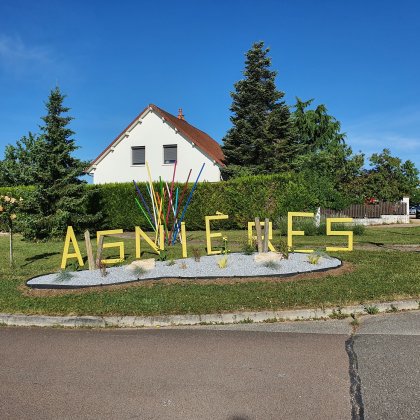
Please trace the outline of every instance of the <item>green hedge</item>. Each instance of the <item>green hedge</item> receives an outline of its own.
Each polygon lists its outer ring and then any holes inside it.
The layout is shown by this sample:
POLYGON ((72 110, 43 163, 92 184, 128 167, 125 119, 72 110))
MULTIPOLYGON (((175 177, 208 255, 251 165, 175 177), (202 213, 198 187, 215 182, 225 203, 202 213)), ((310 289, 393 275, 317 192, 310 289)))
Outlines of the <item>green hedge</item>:
MULTIPOLYGON (((315 211, 318 206, 336 209, 344 208, 348 203, 332 186, 327 179, 316 179, 310 176, 287 173, 283 175, 245 177, 223 182, 211 183, 206 182, 198 184, 185 217, 187 229, 192 230, 205 229, 204 216, 214 214, 218 211, 229 215, 229 220, 220 224, 226 229, 243 229, 247 227, 247 222, 253 220, 257 215, 261 219, 268 217, 277 225, 279 220, 290 211, 315 211)), ((99 228, 108 229, 121 228, 125 230, 132 230, 135 225, 139 226, 146 230, 150 230, 150 226, 135 202, 136 193, 132 183, 121 183, 91 186, 87 187, 94 189, 93 196, 93 205, 101 208, 104 216, 99 228)), ((148 197, 146 184, 142 183, 139 187, 144 197, 148 197)), ((193 187, 190 183, 186 198, 193 187)), ((177 184, 182 191, 183 184, 177 184)), ((159 188, 157 183, 154 188, 159 188)))
POLYGON ((19 186, 15 187, 0 187, 0 195, 6 195, 11 196, 17 198, 21 198, 19 197, 25 198, 28 194, 29 193, 34 190, 34 187, 30 186, 19 186))
MULTIPOLYGON (((205 228, 205 216, 214 214, 218 211, 229 215, 229 221, 220 222, 220 226, 225 229, 243 229, 247 227, 247 222, 252 220, 256 217, 263 219, 267 217, 274 222, 274 227, 280 227, 283 217, 290 211, 315 211, 318 206, 335 209, 343 208, 350 203, 339 193, 335 190, 329 180, 324 178, 315 178, 310 175, 302 173, 298 174, 286 173, 281 175, 244 177, 228 181, 213 183, 203 182, 198 185, 186 214, 185 221, 188 230, 200 230, 205 228)), ((102 212, 102 219, 94 226, 90 226, 90 230, 111 229, 121 228, 125 230, 133 230, 136 225, 145 230, 151 230, 150 226, 135 201, 136 193, 132 183, 117 183, 119 184, 85 185, 90 191, 90 203, 88 212, 94 214, 98 212, 102 212)), ((0 187, 0 195, 10 195, 24 198, 34 187, 0 187)), ((138 183, 139 187, 149 206, 151 207, 149 195, 145 183, 138 183)), ((193 185, 189 184, 184 200, 184 204, 193 185)), ((180 195, 184 184, 178 184, 180 195)), ((155 188, 160 188, 156 182, 155 188)))

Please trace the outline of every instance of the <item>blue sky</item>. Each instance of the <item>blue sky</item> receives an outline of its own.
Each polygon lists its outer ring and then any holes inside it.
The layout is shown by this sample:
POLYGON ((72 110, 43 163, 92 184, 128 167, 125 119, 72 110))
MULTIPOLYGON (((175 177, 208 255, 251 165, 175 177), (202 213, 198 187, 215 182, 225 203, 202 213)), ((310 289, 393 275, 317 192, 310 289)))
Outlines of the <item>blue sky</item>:
POLYGON ((87 160, 96 157, 148 103, 153 103, 174 114, 182 107, 187 120, 220 141, 230 126, 230 93, 234 83, 242 77, 244 54, 255 41, 263 40, 270 47, 273 67, 278 72, 277 87, 286 93, 286 103, 293 104, 296 96, 304 99, 315 98, 315 104, 323 103, 340 122, 355 153, 360 150, 367 155, 389 147, 394 155, 411 160, 420 168, 420 1, 323 1, 235 0, 169 1, 29 1, 0 2, 0 159, 6 144, 13 143, 29 131, 37 131, 49 91, 58 83, 74 118, 71 126, 80 149, 76 155, 87 160))

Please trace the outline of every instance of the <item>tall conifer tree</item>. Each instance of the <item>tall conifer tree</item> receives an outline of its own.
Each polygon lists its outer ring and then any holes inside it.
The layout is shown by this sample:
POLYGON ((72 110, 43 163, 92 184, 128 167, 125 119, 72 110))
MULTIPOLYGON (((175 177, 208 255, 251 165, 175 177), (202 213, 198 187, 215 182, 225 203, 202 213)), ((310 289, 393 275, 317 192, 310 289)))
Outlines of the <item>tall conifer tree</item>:
POLYGON ((246 54, 244 78, 233 85, 236 90, 230 94, 233 100, 230 110, 233 114, 231 120, 233 126, 227 133, 223 140, 224 144, 222 148, 225 156, 226 168, 223 173, 224 178, 246 174, 270 173, 289 169, 293 153, 290 112, 288 107, 283 100, 284 93, 276 89, 275 80, 276 72, 270 70, 271 60, 268 55, 269 49, 264 47, 264 42, 256 42, 246 54))
POLYGON ((58 87, 52 90, 46 103, 47 115, 42 118, 44 125, 40 127, 41 131, 41 141, 38 145, 36 154, 33 158, 34 162, 34 177, 35 191, 26 203, 28 216, 24 232, 25 236, 32 239, 43 239, 48 237, 64 235, 67 225, 72 225, 77 229, 92 221, 93 217, 86 215, 86 210, 88 198, 84 182, 80 178, 87 163, 74 157, 73 153, 78 149, 73 138, 74 133, 68 126, 73 118, 67 115, 69 109, 62 104, 66 95, 62 95, 58 87))

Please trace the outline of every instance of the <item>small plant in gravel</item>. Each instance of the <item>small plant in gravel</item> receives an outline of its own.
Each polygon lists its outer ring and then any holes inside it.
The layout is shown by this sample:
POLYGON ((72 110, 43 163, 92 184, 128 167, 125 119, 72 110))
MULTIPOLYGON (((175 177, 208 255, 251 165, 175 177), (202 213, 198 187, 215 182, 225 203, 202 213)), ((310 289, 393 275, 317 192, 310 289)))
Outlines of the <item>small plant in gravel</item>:
POLYGON ((175 260, 173 259, 172 259, 168 261, 166 265, 168 266, 172 266, 176 264, 175 260))
POLYGON ((200 262, 201 254, 201 252, 199 248, 197 247, 193 247, 192 250, 194 257, 195 262, 200 262))
POLYGON ((227 257, 225 255, 224 257, 218 260, 217 265, 218 263, 219 268, 223 269, 227 267, 228 263, 227 257))
POLYGON ((184 262, 183 261, 180 265, 180 268, 183 269, 187 269, 187 264, 184 262))
POLYGON ((369 306, 365 306, 364 308, 366 313, 370 315, 374 315, 379 313, 379 308, 377 306, 373 305, 369 306))
POLYGON ((395 305, 391 304, 389 309, 386 310, 386 312, 390 313, 394 313, 398 311, 398 309, 395 305))
POLYGON ((159 255, 157 256, 157 260, 163 262, 167 260, 167 252, 162 250, 161 250, 159 255))
POLYGON ((66 270, 59 270, 57 273, 55 281, 62 282, 67 281, 74 277, 74 276, 70 271, 66 270))
POLYGON ((309 254, 307 258, 309 263, 315 265, 317 265, 318 264, 321 257, 318 253, 314 252, 314 253, 309 254))
POLYGON ((226 256, 227 256, 227 254, 231 251, 228 248, 228 239, 227 237, 223 237, 222 239, 223 241, 222 250, 222 254, 226 256))
POLYGON ((143 267, 139 266, 136 266, 132 271, 134 275, 137 279, 138 281, 146 272, 146 271, 143 267))
POLYGON ((274 270, 278 269, 280 266, 280 264, 274 261, 267 261, 262 265, 265 267, 274 270))
POLYGON ((280 253, 282 254, 285 259, 288 259, 289 255, 289 253, 293 252, 293 249, 288 250, 290 249, 289 248, 285 239, 282 239, 278 244, 277 248, 280 253))
POLYGON ((256 252, 256 245, 254 240, 253 239, 251 243, 247 242, 242 245, 241 249, 243 254, 247 255, 251 255, 256 252))

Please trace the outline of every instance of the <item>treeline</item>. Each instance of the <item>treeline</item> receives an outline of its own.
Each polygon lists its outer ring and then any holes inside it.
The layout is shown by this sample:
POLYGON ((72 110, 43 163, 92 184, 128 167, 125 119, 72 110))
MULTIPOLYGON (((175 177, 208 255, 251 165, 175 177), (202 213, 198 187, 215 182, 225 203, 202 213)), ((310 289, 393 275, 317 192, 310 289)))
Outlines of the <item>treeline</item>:
POLYGON ((322 104, 314 106, 314 99, 304 101, 297 98, 295 104, 289 107, 284 100, 285 93, 276 88, 276 71, 271 70, 271 60, 263 42, 258 42, 247 52, 243 79, 235 83, 232 94, 231 117, 232 125, 223 140, 226 167, 223 173, 225 180, 245 175, 281 173, 287 172, 304 175, 304 177, 327 178, 338 192, 348 197, 352 202, 359 202, 369 198, 392 201, 400 199, 405 195, 414 197, 419 195, 419 173, 412 161, 405 161, 393 156, 387 148, 369 158, 369 169, 365 169, 365 157, 362 153, 354 154, 351 148, 346 142, 346 135, 341 132, 341 124, 336 118, 328 114, 326 106, 322 104))

